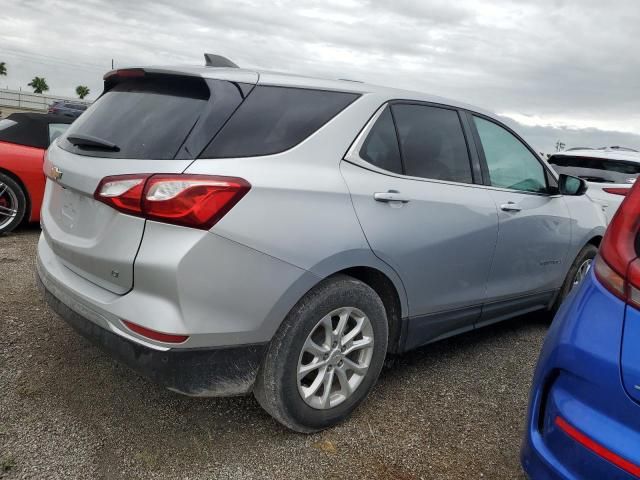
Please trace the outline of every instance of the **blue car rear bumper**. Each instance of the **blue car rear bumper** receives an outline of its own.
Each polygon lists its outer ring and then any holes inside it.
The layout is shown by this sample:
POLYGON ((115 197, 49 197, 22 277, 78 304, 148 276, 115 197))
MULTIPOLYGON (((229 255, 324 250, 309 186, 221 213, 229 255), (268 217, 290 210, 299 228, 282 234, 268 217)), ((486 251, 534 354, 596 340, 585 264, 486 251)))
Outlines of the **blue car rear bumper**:
POLYGON ((616 456, 636 465, 640 465, 640 406, 627 394, 621 381, 620 356, 625 317, 625 304, 605 290, 591 273, 580 288, 565 302, 552 324, 540 356, 532 387, 524 442, 520 458, 524 469, 530 479, 628 479, 637 478, 576 441, 557 425, 557 418, 561 418, 594 442, 616 456))

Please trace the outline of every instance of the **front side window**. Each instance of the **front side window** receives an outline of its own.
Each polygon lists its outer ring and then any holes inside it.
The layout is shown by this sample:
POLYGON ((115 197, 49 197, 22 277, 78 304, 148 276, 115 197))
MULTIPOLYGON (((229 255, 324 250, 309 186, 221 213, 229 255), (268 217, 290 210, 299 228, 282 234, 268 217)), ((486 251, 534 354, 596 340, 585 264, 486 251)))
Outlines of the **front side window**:
POLYGON ((376 121, 360 150, 359 154, 362 159, 379 168, 392 172, 402 174, 402 166, 396 132, 390 109, 387 106, 383 112, 376 121))
POLYGON ((406 175, 424 178, 465 183, 473 183, 470 160, 466 142, 460 120, 457 111, 444 108, 413 104, 394 104, 392 108, 397 127, 400 146, 406 175))
POLYGON ((540 162, 520 140, 504 128, 490 121, 474 116, 474 122, 480 138, 486 161, 492 186, 529 192, 544 193, 548 192, 544 167, 540 162))

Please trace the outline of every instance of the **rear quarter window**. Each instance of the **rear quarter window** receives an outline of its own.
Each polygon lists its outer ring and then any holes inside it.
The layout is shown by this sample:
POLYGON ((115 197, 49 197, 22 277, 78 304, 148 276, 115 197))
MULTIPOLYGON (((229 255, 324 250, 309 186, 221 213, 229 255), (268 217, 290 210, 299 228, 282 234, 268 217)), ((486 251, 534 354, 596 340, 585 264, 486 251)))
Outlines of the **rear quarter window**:
POLYGON ((550 157, 548 161, 557 172, 580 177, 592 182, 599 183, 632 183, 640 174, 640 162, 601 158, 564 155, 555 155, 550 157))
POLYGON ((272 86, 257 86, 240 106, 236 112, 199 157, 204 158, 221 158, 259 156, 274 154, 290 149, 311 135, 354 101, 360 95, 352 93, 272 86))

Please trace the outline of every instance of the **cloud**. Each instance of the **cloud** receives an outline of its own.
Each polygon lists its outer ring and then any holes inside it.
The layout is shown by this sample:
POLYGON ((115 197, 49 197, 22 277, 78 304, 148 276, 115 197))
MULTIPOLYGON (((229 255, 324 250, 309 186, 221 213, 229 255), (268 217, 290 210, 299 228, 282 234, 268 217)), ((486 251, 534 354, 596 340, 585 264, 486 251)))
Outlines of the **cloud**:
POLYGON ((526 115, 536 120, 525 125, 523 132, 539 126, 573 138, 575 131, 591 136, 594 131, 640 133, 640 57, 633 54, 640 27, 640 10, 636 0, 618 0, 607 4, 594 0, 483 1, 469 0, 334 0, 322 2, 307 0, 238 0, 231 2, 156 0, 86 0, 79 2, 56 0, 4 0, 0 20, 0 61, 7 61, 9 75, 0 79, 0 87, 24 88, 34 75, 46 76, 52 93, 73 96, 77 84, 89 85, 94 98, 101 90, 101 75, 110 69, 112 57, 117 66, 143 64, 202 63, 202 53, 206 51, 224 54, 243 66, 341 78, 352 78, 454 98, 521 119, 526 115))

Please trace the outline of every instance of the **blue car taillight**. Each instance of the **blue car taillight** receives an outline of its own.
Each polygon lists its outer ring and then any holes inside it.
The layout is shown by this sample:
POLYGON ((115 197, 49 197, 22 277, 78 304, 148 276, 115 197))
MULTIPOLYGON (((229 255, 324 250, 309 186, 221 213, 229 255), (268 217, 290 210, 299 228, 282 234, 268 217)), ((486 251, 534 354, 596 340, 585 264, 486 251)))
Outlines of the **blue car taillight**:
POLYGON ((634 304, 636 307, 640 307, 640 263, 636 248, 637 235, 640 230, 640 183, 636 183, 632 188, 620 206, 613 218, 601 243, 599 256, 595 262, 594 271, 599 281, 613 294, 626 302, 634 304))
POLYGON ((628 473, 640 478, 640 467, 616 454, 577 429, 560 416, 556 416, 554 422, 556 426, 572 439, 601 458, 608 461, 628 473))

